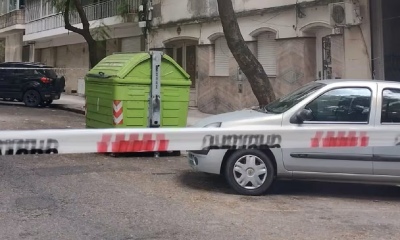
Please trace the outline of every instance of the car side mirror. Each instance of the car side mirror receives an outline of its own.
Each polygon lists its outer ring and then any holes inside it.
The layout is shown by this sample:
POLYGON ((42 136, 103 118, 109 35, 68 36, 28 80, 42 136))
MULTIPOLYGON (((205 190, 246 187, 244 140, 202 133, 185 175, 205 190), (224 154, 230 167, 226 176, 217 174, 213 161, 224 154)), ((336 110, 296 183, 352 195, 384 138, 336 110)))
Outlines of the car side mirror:
POLYGON ((300 124, 304 122, 305 121, 309 121, 313 119, 312 111, 308 109, 303 109, 299 111, 296 114, 291 117, 290 122, 290 123, 295 124, 300 124))

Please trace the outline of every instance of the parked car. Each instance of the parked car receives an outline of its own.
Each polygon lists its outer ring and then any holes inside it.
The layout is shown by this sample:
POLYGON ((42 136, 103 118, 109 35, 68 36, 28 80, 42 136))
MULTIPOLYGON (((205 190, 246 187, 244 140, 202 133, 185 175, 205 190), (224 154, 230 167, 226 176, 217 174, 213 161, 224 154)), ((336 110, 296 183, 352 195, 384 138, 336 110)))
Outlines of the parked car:
MULTIPOLYGON (((322 181, 335 181, 377 184, 400 185, 400 157, 398 148, 400 136, 392 147, 374 147, 367 145, 351 145, 345 148, 314 147, 313 139, 321 140, 316 137, 308 139, 298 139, 300 147, 269 147, 265 149, 248 149, 230 150, 216 149, 188 152, 188 160, 190 165, 194 170, 207 173, 224 175, 230 186, 240 194, 249 195, 258 195, 266 193, 276 179, 304 179, 322 181)), ((259 109, 237 111, 213 116, 200 121, 193 127, 212 127, 216 128, 256 126, 263 125, 276 126, 277 133, 281 129, 290 129, 301 134, 303 129, 312 131, 317 126, 332 132, 336 129, 350 129, 368 133, 368 129, 377 129, 398 131, 400 126, 400 83, 396 82, 372 80, 320 80, 305 85, 291 93, 259 109)))
POLYGON ((41 63, 19 62, 7 62, 3 63, 0 63, 0 98, 7 101, 17 101, 24 102, 27 107, 49 106, 54 101, 52 100, 60 99, 61 94, 64 90, 65 86, 65 78, 62 76, 57 76, 56 72, 51 68, 54 68, 41 63))

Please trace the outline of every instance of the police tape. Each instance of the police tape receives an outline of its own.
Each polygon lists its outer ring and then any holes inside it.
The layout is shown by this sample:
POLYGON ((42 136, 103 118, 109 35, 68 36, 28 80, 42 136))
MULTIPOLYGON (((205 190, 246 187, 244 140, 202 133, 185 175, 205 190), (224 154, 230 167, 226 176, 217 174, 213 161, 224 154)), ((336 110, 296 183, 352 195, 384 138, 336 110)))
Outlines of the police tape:
POLYGON ((371 128, 360 131, 354 128, 331 129, 321 126, 308 129, 302 128, 293 128, 253 126, 244 128, 159 128, 87 129, 61 129, 18 131, 0 131, 0 155, 50 154, 110 153, 158 152, 171 151, 187 151, 221 149, 231 150, 238 149, 265 149, 272 148, 276 149, 335 148, 361 148, 382 146, 387 147, 394 147, 398 146, 400 131, 393 131, 393 129, 379 130, 371 128))

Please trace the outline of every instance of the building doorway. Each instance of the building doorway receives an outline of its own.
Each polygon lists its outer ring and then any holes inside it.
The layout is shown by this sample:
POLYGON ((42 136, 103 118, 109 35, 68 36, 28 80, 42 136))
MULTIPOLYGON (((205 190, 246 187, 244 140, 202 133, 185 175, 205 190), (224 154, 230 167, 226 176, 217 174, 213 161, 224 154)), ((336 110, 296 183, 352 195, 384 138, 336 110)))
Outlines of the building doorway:
POLYGON ((318 24, 305 27, 302 31, 305 37, 314 37, 316 42, 315 41, 316 53, 315 59, 316 65, 316 79, 320 80, 323 79, 327 79, 342 78, 343 74, 344 55, 343 44, 343 34, 332 34, 333 29, 330 26, 322 24, 318 24))
POLYGON ((195 107, 197 106, 197 98, 196 83, 197 61, 197 40, 176 40, 164 44, 166 48, 165 53, 171 57, 189 74, 192 82, 190 96, 190 106, 195 107))

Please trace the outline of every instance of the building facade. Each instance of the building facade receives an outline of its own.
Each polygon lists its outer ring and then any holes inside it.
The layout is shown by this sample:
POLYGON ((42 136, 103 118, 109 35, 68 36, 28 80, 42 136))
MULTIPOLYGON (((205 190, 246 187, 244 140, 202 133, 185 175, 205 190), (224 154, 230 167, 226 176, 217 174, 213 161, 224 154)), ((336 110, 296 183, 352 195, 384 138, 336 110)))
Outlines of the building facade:
MULTIPOLYGON (((66 92, 72 94, 79 93, 84 94, 84 88, 83 79, 89 68, 89 56, 87 44, 83 37, 65 29, 64 24, 63 15, 57 11, 47 0, 28 0, 25 9, 25 33, 22 40, 31 47, 29 60, 42 63, 56 67, 66 78, 66 92)), ((86 0, 82 2, 94 36, 97 40, 101 40, 102 58, 115 52, 135 52, 144 50, 144 43, 141 30, 137 24, 137 11, 140 0, 86 0), (126 3, 128 8, 124 10, 129 14, 122 18, 119 8, 126 3), (105 31, 108 34, 100 34, 105 31)), ((71 14, 70 19, 71 24, 77 27, 83 28, 78 14, 71 14)))
MULTIPOLYGON (((242 34, 249 47, 263 66, 278 97, 316 79, 336 78, 375 79, 397 80, 400 76, 400 48, 397 43, 400 38, 397 29, 400 13, 400 2, 396 0, 233 0, 233 4, 242 34), (353 23, 345 27, 337 24, 342 22, 353 23)), ((107 26, 109 38, 103 41, 103 56, 118 52, 134 52, 152 49, 161 49, 176 60, 191 76, 192 81, 190 106, 194 106, 207 113, 218 113, 231 111, 256 105, 257 101, 246 78, 240 78, 238 66, 227 45, 219 18, 217 0, 81 0, 92 28, 102 25, 107 26), (144 2, 150 3, 152 8, 152 19, 148 37, 146 42, 138 23, 138 8, 144 2), (118 9, 125 3, 129 3, 128 17, 121 17, 118 9)), ((65 30, 62 14, 57 12, 46 0, 0 0, 0 49, 4 50, 0 57, 0 61, 39 61, 63 70, 61 73, 66 76, 66 92, 73 94, 83 92, 83 78, 89 67, 88 50, 86 42, 80 35, 65 30)), ((78 15, 71 14, 71 21, 76 27, 81 27, 78 15)))
MULTIPOLYGON (((361 24, 347 28, 338 28, 332 24, 331 3, 336 1, 316 0, 318 1, 274 0, 269 1, 257 0, 233 1, 234 7, 242 34, 249 47, 263 66, 268 75, 278 97, 289 92, 302 85, 316 79, 331 78, 371 78, 371 44, 370 5, 368 0, 358 0, 360 13, 362 17, 361 24)), ((179 5, 173 0, 153 0, 155 16, 151 33, 150 48, 159 48, 163 49, 182 65, 191 76, 193 80, 191 104, 197 106, 201 111, 209 113, 220 113, 257 105, 257 101, 246 79, 241 80, 238 73, 238 66, 227 45, 218 16, 217 0, 181 0, 179 5)))
POLYGON ((23 37, 25 26, 25 21, 24 0, 0 0, 0 61, 22 61, 22 58, 26 52, 27 48, 23 45, 23 37))

